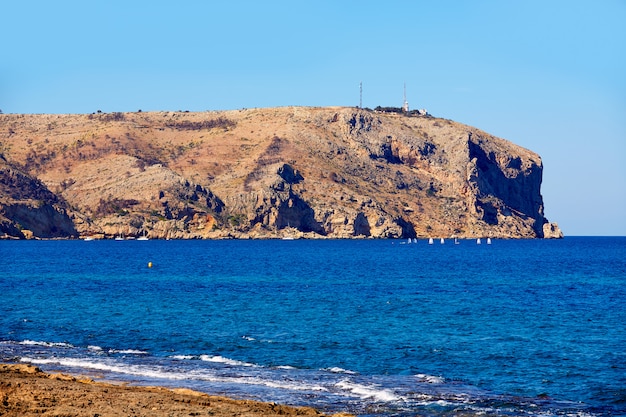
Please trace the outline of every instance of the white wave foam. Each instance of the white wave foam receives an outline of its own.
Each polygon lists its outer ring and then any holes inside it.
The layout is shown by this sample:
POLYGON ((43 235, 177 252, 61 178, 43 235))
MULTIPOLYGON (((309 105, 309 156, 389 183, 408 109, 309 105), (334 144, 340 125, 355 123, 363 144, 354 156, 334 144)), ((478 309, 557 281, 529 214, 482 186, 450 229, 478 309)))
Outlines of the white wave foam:
POLYGON ((241 361, 231 359, 217 355, 216 356, 204 355, 200 355, 200 360, 208 362, 220 363, 233 366, 237 366, 256 367, 257 365, 241 361))
POLYGON ((446 381, 443 377, 424 374, 416 374, 415 377, 420 379, 422 381, 420 382, 425 382, 433 384, 442 384, 446 381))
POLYGON ((74 347, 74 346, 68 343, 62 342, 49 342, 41 341, 23 340, 25 341, 18 342, 18 344, 25 345, 37 346, 54 347, 65 347, 69 348, 74 347))
POLYGON ((107 352, 114 354, 126 354, 143 355, 147 355, 148 353, 149 352, 138 350, 133 349, 129 349, 119 350, 111 349, 107 352))
POLYGON ((114 363, 108 363, 104 361, 95 361, 87 359, 69 358, 56 358, 42 359, 23 357, 19 361, 34 364, 43 365, 50 364, 76 368, 130 375, 142 378, 151 378, 164 380, 198 380, 218 383, 254 385, 296 391, 328 391, 325 387, 317 385, 304 383, 301 381, 287 381, 269 380, 252 376, 218 376, 209 371, 188 371, 184 372, 166 371, 159 367, 151 367, 139 365, 121 365, 114 363))
POLYGON ((195 356, 191 355, 174 355, 172 356, 169 357, 176 360, 191 360, 196 358, 195 356))
POLYGON ((256 341, 256 339, 252 337, 248 336, 242 336, 243 339, 250 341, 256 341))
POLYGON ((89 345, 88 348, 90 350, 100 352, 103 350, 102 347, 94 345, 89 345))
POLYGON ((144 377, 151 378, 177 380, 182 380, 190 378, 188 374, 180 372, 166 372, 162 371, 157 368, 152 368, 137 366, 123 366, 102 362, 98 362, 86 359, 62 358, 41 359, 24 357, 19 361, 40 365, 51 364, 65 366, 69 367, 95 370, 144 377))
MULTIPOLYGON (((423 406, 432 406, 434 405, 442 407, 447 407, 457 405, 459 404, 455 403, 439 399, 440 400, 425 400, 417 402, 418 405, 423 406)), ((480 412, 484 415, 485 411, 496 411, 492 409, 490 410, 483 409, 477 408, 475 410, 480 412)))
POLYGON ((355 375, 358 373, 356 372, 338 367, 333 367, 324 369, 325 370, 332 373, 344 374, 348 374, 355 375))
POLYGON ((372 399, 381 402, 392 402, 401 400, 401 398, 389 390, 381 389, 377 386, 374 385, 368 386, 351 382, 346 379, 335 384, 335 386, 358 396, 364 399, 372 399))
POLYGON ((319 385, 304 383, 301 381, 291 381, 289 382, 285 381, 269 380, 252 377, 248 378, 238 378, 237 381, 238 382, 250 385, 259 385, 268 387, 273 388, 289 390, 294 391, 328 391, 326 387, 319 385))

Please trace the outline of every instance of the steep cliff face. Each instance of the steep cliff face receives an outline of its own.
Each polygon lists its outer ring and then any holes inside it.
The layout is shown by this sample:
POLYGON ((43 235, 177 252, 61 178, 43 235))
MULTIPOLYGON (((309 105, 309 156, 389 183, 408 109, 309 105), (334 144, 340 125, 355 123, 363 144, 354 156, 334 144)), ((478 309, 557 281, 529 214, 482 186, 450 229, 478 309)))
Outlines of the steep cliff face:
POLYGON ((470 161, 468 165, 468 183, 475 193, 471 194, 475 197, 474 206, 479 218, 489 225, 497 225, 514 215, 526 221, 530 225, 537 236, 543 236, 543 225, 546 221, 543 215, 543 205, 540 189, 542 177, 542 168, 540 160, 529 158, 524 160, 519 156, 510 155, 484 143, 480 136, 470 133, 468 141, 469 157, 470 161))
MULTIPOLYGON (((362 237, 545 237, 558 237, 561 232, 544 218, 541 193, 542 165, 539 155, 474 128, 443 119, 350 108, 285 108, 196 113, 123 113, 88 115, 0 115, 0 150, 12 164, 44 184, 62 201, 67 201, 73 225, 80 234, 110 237, 115 235, 136 236, 145 233, 152 237, 169 238, 269 237, 292 236, 341 238, 362 237)), ((16 224, 14 212, 5 210, 9 224, 16 224)), ((59 229, 58 219, 50 220, 59 229)))
POLYGON ((18 169, 9 165, 2 155, 0 155, 0 237, 29 238, 35 237, 44 238, 74 237, 78 235, 73 223, 67 214, 65 202, 60 199, 46 188, 40 181, 25 174, 18 169))

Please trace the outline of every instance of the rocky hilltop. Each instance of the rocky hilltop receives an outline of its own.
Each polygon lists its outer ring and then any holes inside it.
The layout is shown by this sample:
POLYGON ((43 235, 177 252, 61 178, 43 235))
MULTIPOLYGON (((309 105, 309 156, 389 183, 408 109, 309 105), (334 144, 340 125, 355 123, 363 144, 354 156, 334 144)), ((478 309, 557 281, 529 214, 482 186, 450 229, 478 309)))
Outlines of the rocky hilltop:
POLYGON ((557 226, 545 220, 541 193, 542 163, 538 154, 469 126, 427 115, 343 107, 318 108, 286 107, 197 113, 181 112, 98 113, 86 115, 0 115, 0 236, 19 238, 113 237, 188 238, 248 238, 297 237, 353 238, 478 237, 529 238, 562 236, 557 226))

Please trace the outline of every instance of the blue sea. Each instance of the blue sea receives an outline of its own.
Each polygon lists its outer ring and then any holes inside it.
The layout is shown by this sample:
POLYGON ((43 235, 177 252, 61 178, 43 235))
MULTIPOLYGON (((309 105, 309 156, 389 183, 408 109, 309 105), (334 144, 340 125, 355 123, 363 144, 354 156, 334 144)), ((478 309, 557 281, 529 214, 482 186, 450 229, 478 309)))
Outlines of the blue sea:
POLYGON ((114 382, 188 388, 219 395, 314 407, 325 412, 350 412, 360 416, 603 416, 626 415, 626 237, 567 237, 561 240, 495 240, 490 244, 468 240, 437 242, 388 240, 56 241, 0 241, 0 361, 31 363, 47 371, 59 371, 114 382))

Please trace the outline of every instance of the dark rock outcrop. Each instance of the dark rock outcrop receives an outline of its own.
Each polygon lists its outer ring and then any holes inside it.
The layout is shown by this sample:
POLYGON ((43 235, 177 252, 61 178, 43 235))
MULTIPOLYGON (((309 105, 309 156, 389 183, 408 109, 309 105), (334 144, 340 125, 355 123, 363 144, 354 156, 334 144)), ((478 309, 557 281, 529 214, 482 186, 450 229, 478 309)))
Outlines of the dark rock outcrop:
POLYGON ((470 174, 469 181, 477 192, 476 197, 476 205, 477 211, 482 213, 482 218, 488 225, 498 225, 498 215, 509 216, 514 214, 532 221, 532 227, 537 236, 543 237, 543 225, 546 221, 543 214, 543 204, 540 189, 542 178, 542 166, 534 161, 529 162, 527 166, 522 166, 521 157, 504 154, 495 150, 488 150, 481 145, 481 138, 477 135, 470 133, 468 141, 469 159, 475 162, 475 167, 470 174))
POLYGON ((11 166, 2 158, 0 162, 0 236, 23 238, 51 238, 74 237, 78 235, 73 223, 67 213, 67 203, 53 193, 40 181, 27 175, 17 168, 11 166))

